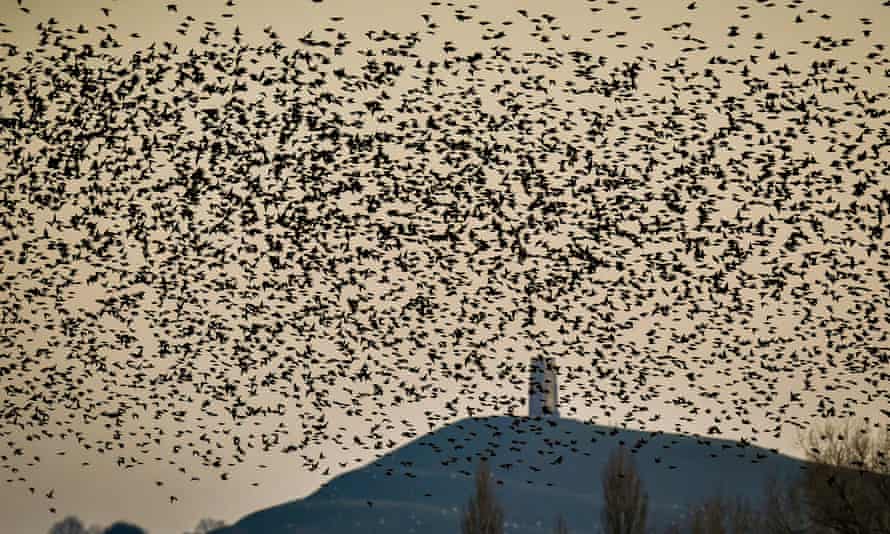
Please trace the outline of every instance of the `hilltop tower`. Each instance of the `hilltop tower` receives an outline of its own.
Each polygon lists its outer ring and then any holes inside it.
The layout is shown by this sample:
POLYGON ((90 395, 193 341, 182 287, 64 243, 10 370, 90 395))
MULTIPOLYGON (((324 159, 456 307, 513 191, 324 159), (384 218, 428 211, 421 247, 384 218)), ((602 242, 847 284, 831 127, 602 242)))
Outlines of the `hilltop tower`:
POLYGON ((554 358, 535 356, 531 362, 528 405, 530 417, 549 416, 558 417, 558 393, 557 370, 554 358))

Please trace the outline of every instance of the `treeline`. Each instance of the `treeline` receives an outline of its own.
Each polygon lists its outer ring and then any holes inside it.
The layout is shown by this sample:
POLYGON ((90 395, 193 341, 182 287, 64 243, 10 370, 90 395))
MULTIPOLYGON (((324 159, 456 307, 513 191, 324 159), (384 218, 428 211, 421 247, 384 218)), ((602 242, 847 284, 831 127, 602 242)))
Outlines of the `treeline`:
MULTIPOLYGON (((103 527, 96 525, 85 527, 82 521, 75 516, 68 516, 56 523, 50 529, 48 534, 147 534, 146 530, 133 524, 123 521, 118 521, 107 527, 103 527)), ((218 520, 205 518, 200 520, 194 531, 184 533, 186 534, 206 534, 225 526, 225 522, 218 520)))
MULTIPOLYGON (((821 428, 801 435, 799 440, 811 464, 798 478, 788 480, 768 479, 760 502, 754 503, 737 496, 715 495, 700 503, 689 505, 663 533, 671 534, 890 534, 890 433, 885 429, 878 435, 873 434, 865 422, 848 422, 840 426, 828 423, 821 428)), ((601 532, 607 534, 658 534, 651 521, 648 495, 630 452, 622 445, 612 453, 601 474, 603 501, 598 525, 573 525, 587 532, 601 532)), ((462 534, 504 534, 505 512, 495 497, 492 478, 487 462, 482 459, 477 469, 474 494, 462 514, 460 526, 462 534)), ((568 534, 572 528, 571 522, 560 514, 554 518, 553 533, 568 534)))

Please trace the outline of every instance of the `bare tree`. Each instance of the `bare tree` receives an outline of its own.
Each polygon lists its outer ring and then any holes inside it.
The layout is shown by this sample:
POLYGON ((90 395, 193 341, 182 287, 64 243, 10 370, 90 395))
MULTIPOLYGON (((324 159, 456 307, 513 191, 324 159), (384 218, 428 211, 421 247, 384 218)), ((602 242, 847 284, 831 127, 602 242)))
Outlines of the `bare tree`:
POLYGON ((208 518, 204 518, 200 520, 192 533, 186 533, 189 534, 208 534, 213 531, 222 528, 226 526, 226 523, 224 521, 215 519, 208 518))
POLYGON ((85 529, 80 519, 75 516, 68 516, 53 525, 49 530, 49 534, 85 534, 85 529))
POLYGON ((648 496, 644 491, 641 479, 630 454, 625 447, 621 446, 612 453, 602 473, 602 485, 604 500, 601 516, 601 524, 604 531, 608 534, 642 534, 646 532, 648 508, 648 496))
POLYGON ((689 507, 683 521, 679 525, 675 525, 670 532, 678 533, 683 532, 694 534, 760 534, 762 530, 762 522, 757 512, 752 504, 740 496, 728 497, 718 493, 703 502, 689 507))
POLYGON ((763 530, 764 523, 757 510, 745 500, 739 497, 731 499, 718 495, 709 498, 700 503, 688 506, 682 518, 675 521, 665 529, 665 534, 758 534, 762 532, 772 534, 770 531, 763 530))
POLYGON ((799 442, 803 447, 811 464, 806 471, 803 481, 803 490, 810 518, 814 525, 828 531, 840 534, 885 534, 890 531, 890 466, 887 461, 890 456, 890 434, 886 430, 877 434, 870 431, 866 422, 846 420, 842 426, 827 422, 820 428, 812 428, 808 433, 799 435, 799 442))
POLYGON ((470 498, 468 506, 464 512, 461 523, 461 534, 503 534, 504 524, 504 516, 503 509, 497 501, 494 492, 494 487, 487 461, 485 459, 481 459, 476 472, 476 494, 470 498))
POLYGON ((875 435, 869 431, 867 424, 861 420, 845 419, 843 424, 839 425, 831 421, 824 422, 821 427, 812 427, 806 432, 798 434, 798 444, 805 452, 809 460, 832 466, 853 466, 860 465, 878 469, 884 468, 886 473, 886 462, 881 462, 881 457, 876 453, 890 444, 890 436, 885 432, 881 435, 875 435))
POLYGON ((811 522, 805 499, 803 481, 800 477, 781 481, 776 476, 769 476, 765 482, 762 521, 763 530, 765 534, 801 534, 818 532, 817 527, 811 522))

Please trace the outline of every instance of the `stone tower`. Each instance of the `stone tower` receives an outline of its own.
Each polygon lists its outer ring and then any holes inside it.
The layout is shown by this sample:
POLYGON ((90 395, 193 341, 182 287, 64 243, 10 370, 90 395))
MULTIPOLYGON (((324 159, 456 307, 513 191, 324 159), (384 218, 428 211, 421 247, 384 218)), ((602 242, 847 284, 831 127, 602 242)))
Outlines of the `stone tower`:
POLYGON ((557 371, 554 358, 537 356, 533 358, 531 363, 528 406, 529 405, 529 417, 549 416, 558 417, 558 394, 557 371))

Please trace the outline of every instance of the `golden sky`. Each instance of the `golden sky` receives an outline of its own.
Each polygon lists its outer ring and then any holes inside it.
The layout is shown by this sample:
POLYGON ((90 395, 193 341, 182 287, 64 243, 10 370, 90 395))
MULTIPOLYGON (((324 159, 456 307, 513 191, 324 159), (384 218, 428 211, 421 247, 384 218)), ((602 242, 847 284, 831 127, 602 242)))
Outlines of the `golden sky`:
MULTIPOLYGON (((225 53, 237 27, 242 45, 268 44, 271 29, 283 46, 281 55, 245 53, 245 116, 291 114, 274 93, 305 98, 329 91, 345 121, 374 97, 396 118, 388 124, 367 115, 348 131, 370 136, 415 118, 420 135, 430 119, 457 140, 508 145, 502 164, 485 166, 479 156, 437 149, 427 155, 393 141, 381 145, 400 171, 376 179, 372 159, 341 154, 324 171, 327 186, 358 176, 365 189, 318 201, 318 188, 300 181, 310 162, 285 161, 279 181, 271 161, 244 162, 196 146, 202 134, 271 155, 308 153, 296 140, 309 132, 304 122, 284 145, 275 126, 202 131, 203 108, 238 111, 219 94, 189 104, 187 90, 162 73, 163 82, 136 90, 184 112, 180 118, 164 118, 163 109, 102 111, 94 96, 45 95, 52 102, 76 102, 75 107, 48 107, 47 121, 85 131, 102 129, 102 120, 134 125, 117 145, 28 135, 20 140, 2 127, 3 289, 2 413, 22 412, 22 427, 2 419, 4 529, 40 533, 69 512, 99 525, 125 518, 156 533, 186 531, 203 516, 233 521, 258 508, 307 495, 328 478, 373 460, 364 449, 311 440, 299 453, 331 467, 329 477, 307 469, 301 456, 277 451, 308 436, 323 412, 329 438, 342 433, 344 443, 376 431, 396 445, 463 416, 525 413, 526 362, 536 353, 558 356, 561 416, 640 428, 743 438, 797 457, 796 431, 820 420, 819 400, 835 405, 836 417, 860 416, 887 425, 887 246, 887 146, 887 7, 879 0, 782 2, 670 1, 441 2, 439 6, 412 1, 190 1, 177 4, 129 0, 6 2, 0 6, 5 58, 0 115, 28 109, 25 81, 9 77, 13 71, 48 82, 55 67, 26 68, 56 49, 40 44, 39 24, 84 31, 68 44, 91 41, 122 64, 93 60, 117 88, 134 69, 133 54, 170 53, 169 65, 188 65, 190 51, 225 53), (320 88, 248 80, 247 73, 272 77, 307 39, 336 39, 338 31, 350 42, 317 69, 328 74, 320 88), (372 59, 379 68, 388 60, 407 66, 390 87, 345 89, 333 70, 361 76, 372 59), (478 174, 474 191, 500 191, 507 199, 495 217, 490 198, 463 194, 442 185, 468 167, 478 174), (125 165, 151 139, 180 131, 175 150, 157 150, 152 168, 125 165), (221 188, 190 203, 186 184, 151 188, 199 170, 221 188), (572 91, 616 78, 638 66, 637 88, 606 96, 572 91), (46 172, 53 155, 82 146, 80 179, 46 172), (237 426, 227 410, 239 395, 251 406, 281 406, 284 415, 243 418, 237 426), (420 236, 397 250, 376 229, 415 222, 420 236), (603 265, 571 286, 563 276, 586 261, 569 253, 583 247, 603 265), (300 207, 315 225, 302 235, 287 234, 278 217, 300 207), (51 209, 23 185, 45 192, 65 181, 64 199, 51 209), (528 133, 493 128, 485 115, 514 122, 527 113, 528 133), (84 422, 83 414, 115 410, 123 400, 127 414, 116 428, 106 416, 84 422), (356 230, 323 226, 331 211, 358 221, 356 230), (387 55, 380 50, 409 42, 415 31, 414 57, 387 55), (102 312, 104 300, 131 297, 117 318, 102 312), (430 202, 386 194, 397 188, 427 191, 430 202), (78 260, 59 262, 58 242, 83 252, 78 260), (472 74, 466 63, 442 64, 478 51, 483 55, 472 74), (96 215, 90 195, 122 202, 96 215), (523 181, 528 155, 535 156, 540 178, 523 181), (236 224, 245 205, 260 215, 253 225, 236 224), (110 256, 80 248, 83 241, 106 242, 110 256), (624 172, 630 185, 609 186, 608 169, 624 172), (279 270, 269 261, 275 240, 284 242, 279 270), (322 259, 306 270, 297 259, 315 249, 322 259), (545 213, 541 201, 567 206, 566 216, 545 213), (234 384, 236 395, 207 403, 227 383, 234 384), (230 213, 225 191, 242 197, 244 205, 230 213), (580 163, 565 167, 566 147, 577 149, 580 163), (244 374, 237 368, 240 354, 257 357, 244 374), (102 49, 97 44, 109 32, 121 47, 102 49), (527 258, 518 258, 511 231, 520 235, 527 258), (268 203, 250 194, 254 186, 275 195, 268 203), (202 466, 202 457, 222 459, 223 469, 202 466), (598 166, 592 173, 583 168, 587 149, 598 166), (29 420, 35 411, 49 417, 43 428, 29 420), (381 201, 377 211, 361 219, 373 197, 381 201), (503 246, 492 220, 509 229, 503 246), (764 218, 765 232, 741 229, 764 218), (423 238, 456 233, 455 243, 423 238), (274 288, 289 278, 307 287, 274 288), (372 380, 353 380, 365 364, 372 380), (243 463, 228 464, 240 445, 243 463), (126 204, 147 223, 140 228, 126 204), (605 131, 585 141, 588 128, 605 131), (593 239, 598 224, 609 237, 593 239), (536 311, 527 325, 529 297, 536 311), (206 36, 207 20, 220 34, 206 36), (433 88, 422 91, 429 70, 433 88), (712 226, 698 224, 705 211, 712 226), (265 454, 261 445, 279 439, 265 454)), ((344 142, 327 139, 312 148, 318 153, 344 142)), ((305 83, 320 75, 299 64, 305 83)))

